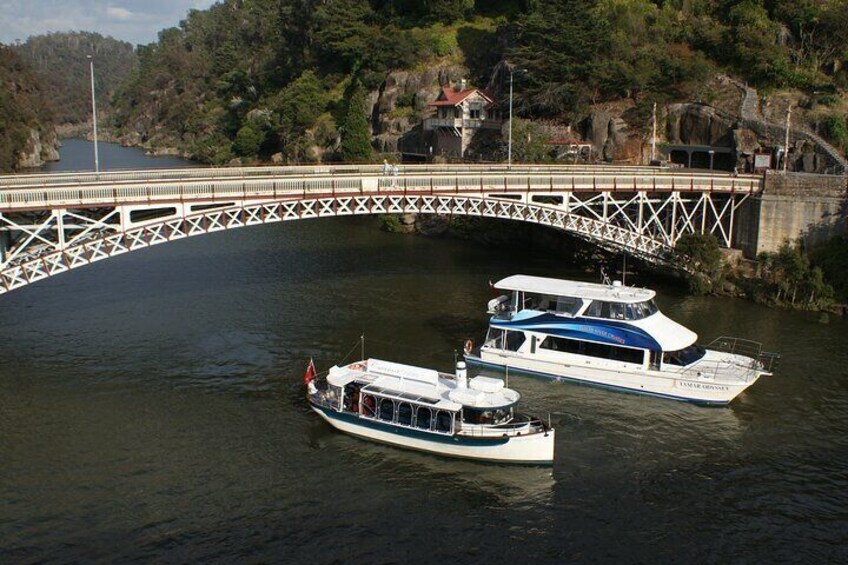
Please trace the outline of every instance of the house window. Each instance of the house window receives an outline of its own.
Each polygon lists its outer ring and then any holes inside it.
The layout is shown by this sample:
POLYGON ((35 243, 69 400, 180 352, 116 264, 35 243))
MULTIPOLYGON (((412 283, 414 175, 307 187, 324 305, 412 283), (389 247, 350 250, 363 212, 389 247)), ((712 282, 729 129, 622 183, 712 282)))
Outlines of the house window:
POLYGON ((470 105, 470 119, 481 119, 482 115, 482 105, 478 103, 474 103, 470 105))

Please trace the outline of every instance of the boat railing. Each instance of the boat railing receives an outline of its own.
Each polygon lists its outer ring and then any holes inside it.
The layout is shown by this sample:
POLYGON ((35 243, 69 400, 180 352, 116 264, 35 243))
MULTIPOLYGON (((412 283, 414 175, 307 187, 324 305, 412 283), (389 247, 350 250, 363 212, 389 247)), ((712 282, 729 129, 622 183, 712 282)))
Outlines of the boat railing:
POLYGON ((712 341, 706 348, 731 354, 744 356, 750 358, 754 361, 754 369, 766 373, 771 374, 780 358, 780 354, 762 351, 762 343, 751 340, 728 336, 721 336, 712 341))
POLYGON ((759 366, 755 360, 751 359, 751 363, 728 360, 709 360, 703 359, 685 367, 680 367, 673 371, 682 378, 693 380, 704 380, 720 382, 728 382, 749 383, 758 376, 759 366))
POLYGON ((334 395, 328 395, 327 391, 320 390, 310 395, 309 397, 311 402, 316 405, 334 411, 338 410, 338 396, 334 395))
POLYGON ((546 431, 547 427, 544 421, 537 418, 514 421, 501 424, 477 424, 461 423, 458 433, 462 435, 476 437, 496 437, 525 435, 529 435, 546 431))

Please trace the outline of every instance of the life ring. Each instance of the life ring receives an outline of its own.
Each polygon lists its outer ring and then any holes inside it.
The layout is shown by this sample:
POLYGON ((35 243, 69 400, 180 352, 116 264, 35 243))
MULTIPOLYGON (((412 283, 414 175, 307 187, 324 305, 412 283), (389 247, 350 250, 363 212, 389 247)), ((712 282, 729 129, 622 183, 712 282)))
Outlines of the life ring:
POLYGON ((473 351, 474 345, 473 340, 469 339, 465 341, 464 346, 464 350, 465 354, 469 354, 473 351))
POLYGON ((350 370, 360 371, 364 371, 366 370, 366 366, 364 364, 360 363, 354 363, 349 366, 350 370))

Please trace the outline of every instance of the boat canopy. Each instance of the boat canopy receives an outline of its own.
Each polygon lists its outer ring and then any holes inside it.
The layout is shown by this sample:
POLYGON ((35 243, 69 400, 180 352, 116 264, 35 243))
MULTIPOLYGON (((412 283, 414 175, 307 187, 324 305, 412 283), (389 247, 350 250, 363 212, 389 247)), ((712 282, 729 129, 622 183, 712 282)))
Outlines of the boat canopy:
POLYGON ((327 380, 327 384, 338 387, 343 387, 352 382, 358 379, 362 379, 364 375, 363 371, 351 369, 350 367, 344 367, 334 366, 329 369, 327 380))
POLYGON ((380 397, 409 402, 431 408, 457 412, 462 408, 461 404, 448 398, 447 390, 441 391, 436 388, 420 384, 412 384, 408 381, 404 382, 393 377, 381 376, 372 383, 360 389, 363 394, 372 394, 380 397))
POLYGON ((617 284, 611 285, 573 281, 525 275, 514 275, 498 281, 494 286, 498 289, 509 291, 521 291, 556 296, 563 296, 612 302, 629 303, 643 302, 654 298, 656 293, 652 290, 642 288, 622 286, 617 284))
POLYGON ((640 320, 628 322, 630 324, 641 329, 651 336, 659 345, 663 351, 677 351, 688 347, 696 342, 698 338, 697 334, 684 326, 674 321, 662 314, 662 312, 657 312, 651 316, 640 320))

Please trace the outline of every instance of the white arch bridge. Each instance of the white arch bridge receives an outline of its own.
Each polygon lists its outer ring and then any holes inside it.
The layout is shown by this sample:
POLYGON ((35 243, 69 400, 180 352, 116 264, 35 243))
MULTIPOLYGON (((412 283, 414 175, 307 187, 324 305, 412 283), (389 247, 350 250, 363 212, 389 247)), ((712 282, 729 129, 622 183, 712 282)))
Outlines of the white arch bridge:
POLYGON ((481 216, 537 223, 568 231, 605 247, 623 249, 653 261, 664 261, 682 234, 712 232, 723 246, 733 247, 735 217, 740 206, 763 190, 762 176, 735 176, 712 172, 681 172, 653 167, 568 166, 453 166, 404 166, 398 175, 383 175, 380 166, 335 166, 157 170, 102 173, 20 175, 0 177, 0 294, 100 260, 182 238, 229 229, 274 222, 334 216, 405 213, 481 216))

